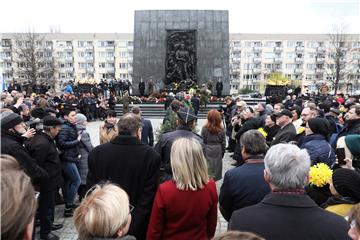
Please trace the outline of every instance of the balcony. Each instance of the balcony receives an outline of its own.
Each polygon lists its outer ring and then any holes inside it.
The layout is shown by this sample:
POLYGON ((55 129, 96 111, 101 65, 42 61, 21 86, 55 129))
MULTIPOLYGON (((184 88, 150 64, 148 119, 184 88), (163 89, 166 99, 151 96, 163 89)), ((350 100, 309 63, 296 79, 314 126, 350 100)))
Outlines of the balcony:
POLYGON ((278 63, 282 62, 282 58, 274 58, 274 62, 277 63, 278 63))
POLYGON ((315 68, 315 73, 321 74, 325 72, 325 70, 323 69, 317 68, 316 70, 315 68))
POLYGON ((261 73, 261 68, 253 68, 252 71, 253 74, 256 74, 261 73))
POLYGON ((296 52, 303 52, 304 51, 304 47, 302 46, 297 46, 295 49, 296 52))
POLYGON ((316 62, 319 63, 323 63, 325 60, 325 58, 323 57, 318 57, 320 58, 316 58, 316 62))
POLYGON ((304 58, 301 58, 297 57, 296 59, 295 57, 295 62, 303 62, 304 60, 304 58))
POLYGON ((94 60, 95 59, 91 56, 87 56, 85 57, 84 57, 86 62, 93 62, 94 60))
POLYGON ((93 73, 95 71, 94 68, 86 68, 86 72, 89 73, 93 73))
POLYGON ((7 61, 11 61, 11 56, 2 56, 0 59, 1 60, 7 61))
POLYGON ((72 67, 67 67, 69 68, 65 68, 65 72, 68 73, 73 73, 74 72, 74 68, 72 67))
POLYGON ((86 45, 84 48, 88 50, 91 49, 92 50, 93 49, 93 45, 86 45))
POLYGON ((279 52, 282 51, 282 47, 275 47, 274 50, 275 52, 279 52))
POLYGON ((256 63, 262 62, 261 61, 262 59, 258 57, 254 58, 253 57, 253 62, 256 63))
POLYGON ((253 49, 254 52, 258 52, 262 50, 262 47, 258 46, 254 46, 253 49))
POLYGON ((317 47, 316 50, 318 52, 325 52, 325 47, 317 47))
POLYGON ((107 73, 114 73, 115 72, 115 68, 113 67, 109 67, 107 68, 106 69, 107 73))
POLYGON ((11 45, 3 45, 0 47, 4 50, 11 50, 11 45))
POLYGON ((300 69, 298 68, 294 70, 294 73, 303 73, 303 69, 300 69))

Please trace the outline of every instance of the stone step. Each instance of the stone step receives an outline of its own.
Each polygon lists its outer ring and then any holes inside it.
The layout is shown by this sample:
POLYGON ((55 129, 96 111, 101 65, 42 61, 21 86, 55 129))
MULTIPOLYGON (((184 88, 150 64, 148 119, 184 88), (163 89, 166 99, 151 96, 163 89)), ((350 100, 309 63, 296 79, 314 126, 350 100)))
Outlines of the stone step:
MULTIPOLYGON (((130 104, 129 110, 130 108, 130 111, 133 106, 139 106, 142 112, 142 116, 146 118, 162 118, 166 115, 166 110, 164 108, 164 103, 147 103, 145 104, 130 104)), ((213 109, 218 109, 220 105, 224 107, 225 107, 225 103, 223 102, 213 102, 209 104, 208 104, 206 108, 199 111, 198 116, 199 119, 205 119, 208 112, 209 111, 213 109)), ((245 101, 248 105, 253 106, 261 102, 265 102, 264 100, 260 99, 245 99, 245 101)), ((123 114, 123 105, 121 104, 116 104, 115 106, 115 110, 118 117, 122 116, 123 114)))

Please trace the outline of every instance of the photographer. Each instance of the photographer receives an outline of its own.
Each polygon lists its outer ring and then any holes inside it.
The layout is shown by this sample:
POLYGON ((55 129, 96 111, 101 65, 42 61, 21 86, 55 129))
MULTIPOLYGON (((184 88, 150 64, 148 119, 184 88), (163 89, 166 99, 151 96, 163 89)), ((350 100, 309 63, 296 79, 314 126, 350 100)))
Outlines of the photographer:
POLYGON ((338 139, 336 152, 337 156, 337 166, 334 166, 334 168, 339 167, 347 168, 352 169, 359 171, 360 171, 360 135, 356 134, 352 134, 344 137, 342 137, 338 139))

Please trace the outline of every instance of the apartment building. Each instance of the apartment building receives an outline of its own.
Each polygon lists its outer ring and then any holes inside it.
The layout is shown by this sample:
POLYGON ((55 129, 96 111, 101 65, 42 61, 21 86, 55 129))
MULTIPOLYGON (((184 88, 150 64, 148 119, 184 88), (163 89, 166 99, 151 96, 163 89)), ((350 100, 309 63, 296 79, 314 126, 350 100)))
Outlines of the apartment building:
MULTIPOLYGON (((310 90, 315 90, 320 83, 333 81, 335 77, 334 73, 335 65, 334 58, 335 50, 332 45, 329 35, 323 34, 230 34, 229 50, 230 66, 230 77, 231 93, 236 93, 241 89, 246 88, 257 91, 262 91, 266 82, 273 72, 280 72, 285 76, 295 82, 299 83, 310 90)), ((81 79, 89 77, 97 79, 108 78, 131 79, 132 75, 133 49, 133 34, 82 34, 57 33, 53 34, 41 34, 41 40, 39 44, 42 54, 54 68, 53 76, 43 75, 42 79, 53 77, 56 83, 62 83, 72 79, 81 79)), ((347 35, 347 41, 342 45, 345 55, 341 60, 346 67, 344 71, 344 80, 340 82, 340 89, 344 91, 351 91, 360 90, 360 35, 347 35)), ((27 76, 17 74, 16 47, 19 41, 14 34, 0 34, 1 43, 0 48, 0 69, 6 82, 14 80, 20 81, 25 80, 27 76)))
MULTIPOLYGON (((299 83, 310 90, 315 90, 320 84, 325 82, 330 83, 335 79, 335 67, 334 56, 336 50, 333 46, 330 36, 325 34, 230 34, 230 80, 232 93, 236 92, 240 89, 247 88, 251 90, 258 90, 262 91, 267 79, 270 77, 272 72, 280 72, 295 83, 299 83)), ((343 71, 344 81, 340 81, 340 89, 344 91, 351 91, 360 90, 360 35, 346 35, 346 42, 340 43, 342 52, 346 54, 341 60, 345 67, 343 71)))

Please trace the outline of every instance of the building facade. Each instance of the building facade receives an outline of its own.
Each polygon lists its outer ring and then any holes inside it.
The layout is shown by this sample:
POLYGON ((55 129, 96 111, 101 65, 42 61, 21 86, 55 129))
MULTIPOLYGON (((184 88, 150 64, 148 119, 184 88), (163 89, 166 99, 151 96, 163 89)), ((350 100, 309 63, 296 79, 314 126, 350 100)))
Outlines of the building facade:
MULTIPOLYGON (((246 88, 253 91, 262 91, 267 79, 275 72, 279 72, 296 84, 301 84, 303 88, 314 90, 322 83, 330 84, 335 78, 335 72, 337 48, 334 47, 330 36, 325 34, 229 34, 229 63, 230 93, 235 94, 241 89, 246 88)), ((47 61, 40 66, 45 68, 51 65, 54 69, 51 76, 44 74, 39 74, 39 81, 45 81, 51 77, 58 86, 72 79, 78 79, 93 78, 97 80, 108 78, 125 79, 132 80, 133 46, 133 34, 90 34, 50 33, 48 34, 39 34, 41 40, 37 40, 38 54, 47 61)), ((346 35, 346 42, 340 43, 340 49, 344 55, 339 59, 343 67, 342 78, 339 85, 341 91, 351 93, 360 89, 360 35, 346 35)), ((19 73, 20 63, 17 49, 20 41, 26 45, 27 39, 19 38, 17 34, 5 33, 0 35, 1 42, 0 49, 0 71, 5 82, 16 81, 26 81, 29 76, 19 73)))

